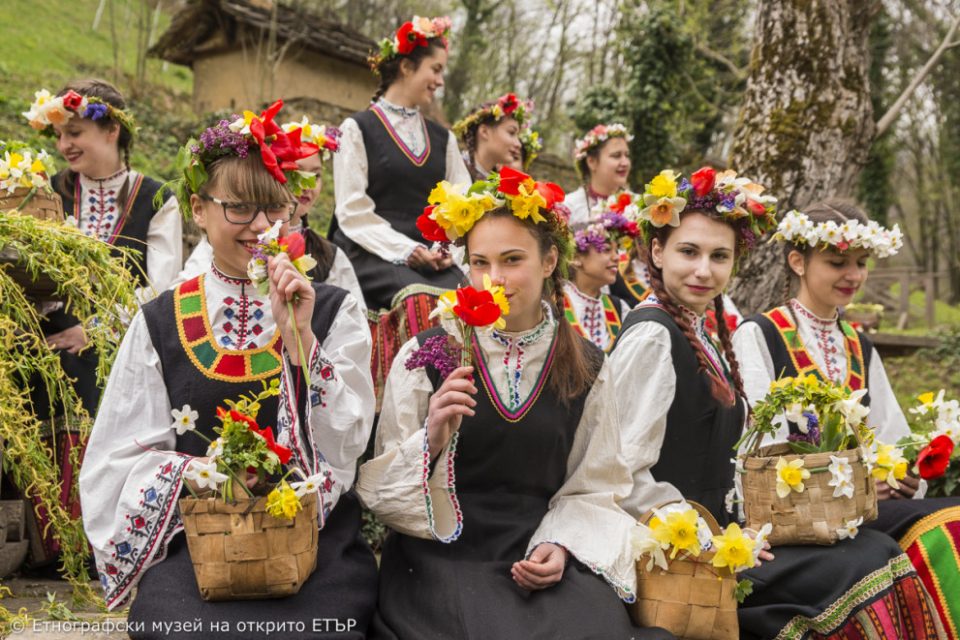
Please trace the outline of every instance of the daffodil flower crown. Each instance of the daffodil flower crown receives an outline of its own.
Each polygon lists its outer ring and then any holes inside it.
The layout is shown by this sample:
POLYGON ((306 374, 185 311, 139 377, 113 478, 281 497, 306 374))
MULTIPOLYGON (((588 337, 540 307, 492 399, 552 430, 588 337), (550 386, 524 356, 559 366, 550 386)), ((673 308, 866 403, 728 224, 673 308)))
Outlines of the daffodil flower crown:
POLYGON ((532 100, 520 101, 514 93, 507 93, 493 102, 481 107, 454 124, 452 129, 457 136, 461 138, 471 129, 491 120, 499 121, 505 117, 513 117, 523 130, 524 125, 528 125, 534 106, 532 100))
POLYGON ((679 226, 681 213, 688 210, 702 212, 730 224, 736 232, 741 250, 750 250, 760 237, 776 227, 776 197, 764 193, 765 188, 745 177, 739 177, 732 169, 717 173, 712 167, 704 167, 691 174, 690 181, 671 170, 661 171, 645 188, 643 195, 644 208, 639 211, 639 224, 648 238, 653 229, 669 225, 675 227, 679 226))
POLYGON ((425 47, 429 45, 429 41, 440 37, 445 49, 448 45, 447 39, 453 22, 447 17, 430 18, 414 16, 412 20, 402 24, 392 37, 385 38, 380 41, 378 51, 368 57, 368 62, 375 73, 379 73, 379 69, 383 64, 391 59, 400 55, 408 55, 417 47, 425 47))
POLYGON ((0 192, 12 193, 19 188, 49 189, 50 177, 54 172, 54 166, 48 154, 44 150, 37 151, 20 142, 15 141, 7 142, 0 141, 0 151, 3 155, 0 159, 0 192))
POLYGON ((600 124, 596 126, 575 142, 574 149, 574 159, 577 161, 583 160, 587 155, 590 150, 605 142, 609 139, 615 137, 623 137, 629 142, 633 140, 633 136, 628 131, 625 125, 618 123, 613 123, 609 124, 600 124))
POLYGON ((71 89, 61 96, 53 96, 47 89, 35 92, 35 98, 29 111, 22 113, 31 127, 47 135, 53 134, 53 125, 62 125, 73 117, 77 116, 95 121, 99 121, 105 118, 110 119, 118 123, 132 135, 136 135, 137 129, 135 121, 132 115, 94 96, 84 96, 71 89))
POLYGON ((294 196, 299 196, 303 190, 316 186, 316 174, 299 170, 296 162, 319 152, 321 148, 332 151, 338 149, 337 130, 311 125, 305 117, 300 123, 288 123, 282 127, 273 120, 283 105, 279 99, 259 115, 249 111, 222 120, 202 132, 198 139, 192 138, 180 148, 176 158, 175 165, 180 177, 165 185, 173 189, 184 212, 190 212, 190 195, 199 192, 209 179, 208 168, 216 161, 229 156, 245 158, 253 151, 259 154, 265 168, 275 180, 287 187, 294 196))
POLYGON ((462 185, 453 185, 446 181, 439 182, 428 196, 429 204, 417 221, 417 226, 426 240, 447 245, 451 243, 462 245, 466 235, 485 214, 505 206, 518 219, 547 225, 560 253, 561 273, 565 273, 566 265, 572 253, 572 237, 569 232, 565 218, 560 211, 565 194, 558 185, 548 182, 537 182, 530 175, 504 166, 499 172, 491 173, 486 180, 478 180, 465 190, 462 185))
POLYGON ((833 247, 842 252, 852 248, 863 248, 878 258, 886 258, 897 254, 903 244, 902 232, 897 224, 890 230, 873 221, 863 224, 856 220, 848 220, 839 225, 833 221, 815 223, 805 214, 796 210, 790 210, 781 220, 772 239, 781 242, 787 242, 800 247, 804 246, 825 248, 833 247))

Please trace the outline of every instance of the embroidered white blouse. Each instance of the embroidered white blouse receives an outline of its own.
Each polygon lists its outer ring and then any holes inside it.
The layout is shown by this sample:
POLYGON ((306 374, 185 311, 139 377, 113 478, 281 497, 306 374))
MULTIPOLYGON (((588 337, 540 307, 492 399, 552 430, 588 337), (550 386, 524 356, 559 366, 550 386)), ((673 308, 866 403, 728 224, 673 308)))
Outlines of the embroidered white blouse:
POLYGON ((594 217, 591 212, 592 208, 596 203, 590 203, 586 190, 582 185, 581 187, 567 194, 563 201, 570 211, 569 225, 588 222, 594 217))
MULTIPOLYGON (((796 300, 791 300, 789 304, 797 323, 799 336, 810 355, 823 374, 835 383, 843 384, 847 375, 847 359, 844 335, 838 324, 836 315, 832 318, 819 318, 796 300)), ((733 343, 748 399, 752 405, 766 396, 771 382, 778 378, 761 328, 757 323, 751 322, 742 325, 733 335, 733 343)), ((891 444, 910 433, 906 419, 896 399, 879 354, 874 348, 871 356, 866 381, 871 401, 867 422, 876 432, 878 439, 891 444)), ((776 441, 785 441, 789 431, 785 422, 776 435, 776 441)))
MULTIPOLYGON (((579 290, 572 281, 564 281, 564 288, 565 295, 571 306, 585 337, 605 352, 611 346, 615 339, 610 333, 607 325, 603 303, 600 297, 595 298, 579 290)), ((621 323, 631 308, 624 301, 620 300, 618 311, 621 323)))
MULTIPOLYGON (((335 212, 340 230, 349 238, 371 253, 389 262, 403 263, 417 246, 425 246, 394 229, 387 221, 376 213, 374 202, 367 193, 368 179, 368 161, 362 134, 355 120, 348 118, 340 125, 340 147, 333 160, 334 190, 336 205, 335 212)), ((420 111, 398 108, 381 98, 378 102, 390 123, 402 140, 415 155, 423 151, 426 143, 420 111)), ((472 180, 460 154, 455 135, 450 131, 446 149, 446 180, 453 184, 469 186, 472 180)), ((424 207, 428 194, 424 194, 424 207)))
MULTIPOLYGON (((631 516, 638 518, 659 503, 683 499, 682 493, 670 483, 655 481, 650 470, 658 462, 667 427, 667 415, 676 395, 677 379, 671 351, 671 336, 669 330, 658 322, 642 322, 632 326, 620 335, 617 347, 608 357, 612 374, 624 456, 633 475, 633 487, 629 497, 620 504, 631 516)), ((727 363, 722 353, 709 337, 705 325, 706 317, 685 309, 694 331, 709 357, 720 367, 726 367, 727 363)), ((652 297, 639 304, 636 308, 657 304, 652 297)))
MULTIPOLYGON (((92 546, 109 610, 123 603, 146 569, 164 559, 167 542, 183 528, 175 505, 182 489, 181 473, 192 458, 174 451, 177 435, 173 427, 172 408, 166 390, 159 355, 153 346, 142 311, 135 316, 121 344, 89 440, 79 480, 85 532, 92 546)), ((355 299, 347 294, 324 341, 315 343, 308 356, 312 386, 306 409, 307 425, 301 426, 294 406, 293 371, 284 345, 278 417, 261 416, 263 424, 276 424, 278 442, 294 449, 293 461, 306 475, 325 474, 332 481, 320 487, 320 528, 342 493, 353 485, 356 461, 365 449, 373 421, 374 394, 369 369, 371 341, 366 319, 355 299)), ((267 344, 277 331, 266 296, 261 296, 249 282, 223 277, 212 269, 203 278, 208 317, 218 343, 251 348, 267 344), (249 313, 247 333, 240 339, 235 310, 243 307, 263 313, 249 313)))
MULTIPOLYGON (((137 289, 137 298, 142 303, 151 299, 167 288, 177 275, 182 262, 182 221, 176 198, 171 195, 151 220, 146 239, 146 268, 149 285, 137 289)), ((104 179, 95 179, 79 174, 80 196, 77 201, 79 215, 76 219, 77 226, 85 235, 96 238, 104 242, 112 243, 122 212, 118 210, 117 199, 126 181, 133 182, 139 175, 136 171, 124 169, 104 179)))
MULTIPOLYGON (((353 297, 362 310, 367 311, 356 274, 349 259, 341 249, 337 248, 327 279, 323 283, 340 287, 347 290, 353 297)), ((175 286, 205 272, 210 268, 213 258, 213 249, 204 235, 192 252, 183 268, 169 287, 175 286)))
MULTIPOLYGON (((564 546, 573 556, 603 576, 622 598, 631 598, 635 591, 635 575, 630 546, 630 532, 635 523, 617 504, 630 490, 630 476, 620 454, 619 427, 610 384, 611 371, 605 362, 587 397, 567 465, 566 482, 551 499, 548 512, 528 544, 526 556, 540 543, 551 542, 564 546)), ((387 380, 376 440, 376 457, 361 467, 356 488, 361 499, 386 525, 409 536, 454 543, 462 526, 449 496, 456 488, 448 484, 448 470, 455 460, 455 444, 441 453, 431 475, 425 425, 433 387, 424 369, 407 370, 404 363, 418 346, 416 339, 406 342, 396 357, 387 380)), ((544 365, 557 322, 548 315, 538 327, 522 333, 495 332, 478 340, 492 368, 497 394, 515 409, 531 392, 544 365)))

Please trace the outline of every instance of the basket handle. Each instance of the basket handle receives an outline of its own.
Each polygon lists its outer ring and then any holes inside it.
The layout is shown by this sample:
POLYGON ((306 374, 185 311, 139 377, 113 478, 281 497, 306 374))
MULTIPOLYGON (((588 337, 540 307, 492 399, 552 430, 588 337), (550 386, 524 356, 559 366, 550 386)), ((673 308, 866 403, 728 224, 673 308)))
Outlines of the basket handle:
MULTIPOLYGON (((712 533, 719 535, 721 531, 720 525, 710 511, 698 502, 688 500, 684 501, 695 509, 706 522, 712 533)), ((680 500, 670 500, 658 504, 653 507, 644 513, 638 521, 646 526, 654 516, 654 509, 660 509, 668 505, 681 502, 680 500)))

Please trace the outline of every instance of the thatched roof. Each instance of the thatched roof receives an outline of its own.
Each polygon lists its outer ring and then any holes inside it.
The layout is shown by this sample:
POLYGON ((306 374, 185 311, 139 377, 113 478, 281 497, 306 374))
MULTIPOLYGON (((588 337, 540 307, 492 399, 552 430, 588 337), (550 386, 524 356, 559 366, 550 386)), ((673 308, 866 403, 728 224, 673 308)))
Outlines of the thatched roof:
MULTIPOLYGON (((191 66, 197 57, 232 49, 243 43, 238 40, 244 33, 263 32, 265 38, 272 21, 271 2, 262 0, 191 0, 186 6, 174 16, 169 28, 149 51, 150 55, 178 64, 191 66)), ((368 54, 376 48, 376 43, 364 35, 342 24, 278 4, 276 20, 276 40, 278 47, 293 42, 308 50, 316 51, 347 62, 364 65, 368 54)))

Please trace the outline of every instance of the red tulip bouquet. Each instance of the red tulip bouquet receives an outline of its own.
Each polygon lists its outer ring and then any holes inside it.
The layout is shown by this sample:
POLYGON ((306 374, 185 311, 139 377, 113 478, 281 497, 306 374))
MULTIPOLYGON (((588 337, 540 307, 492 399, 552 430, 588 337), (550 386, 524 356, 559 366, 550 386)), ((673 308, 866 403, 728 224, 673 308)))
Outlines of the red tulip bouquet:
POLYGON ((960 449, 956 446, 960 440, 960 402, 956 399, 945 400, 945 391, 941 390, 936 394, 929 392, 918 396, 919 404, 909 410, 912 434, 900 440, 898 444, 910 461, 913 472, 928 482, 928 496, 945 496, 954 495, 960 485, 960 464, 955 463, 960 456, 960 449))

